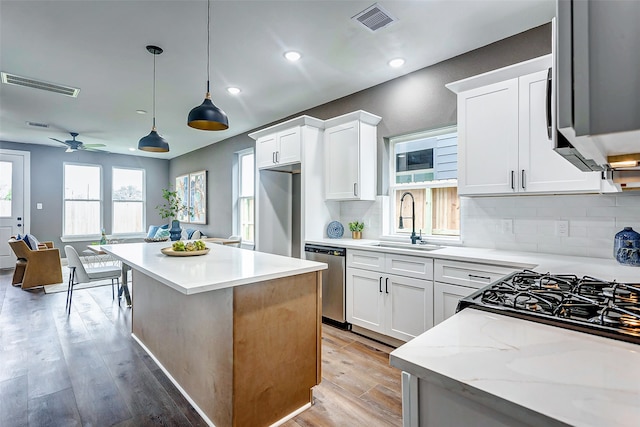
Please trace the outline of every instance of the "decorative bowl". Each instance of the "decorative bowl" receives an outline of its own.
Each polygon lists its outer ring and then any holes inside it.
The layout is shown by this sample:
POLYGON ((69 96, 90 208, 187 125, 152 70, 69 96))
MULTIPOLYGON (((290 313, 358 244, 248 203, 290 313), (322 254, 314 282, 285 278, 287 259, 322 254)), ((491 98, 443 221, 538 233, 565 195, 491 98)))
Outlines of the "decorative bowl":
POLYGON ((344 232, 344 228, 342 224, 340 222, 336 221, 331 221, 333 222, 330 222, 327 228, 327 236, 330 238, 340 238, 342 237, 344 232))
POLYGON ((144 241, 150 243, 159 242, 163 242, 169 240, 169 237, 164 237, 166 238, 144 238, 144 241))
POLYGON ((204 255, 210 252, 210 248, 207 248, 203 250, 195 251, 174 251, 172 247, 166 247, 161 249, 162 253, 168 256, 180 257, 195 256, 204 255))

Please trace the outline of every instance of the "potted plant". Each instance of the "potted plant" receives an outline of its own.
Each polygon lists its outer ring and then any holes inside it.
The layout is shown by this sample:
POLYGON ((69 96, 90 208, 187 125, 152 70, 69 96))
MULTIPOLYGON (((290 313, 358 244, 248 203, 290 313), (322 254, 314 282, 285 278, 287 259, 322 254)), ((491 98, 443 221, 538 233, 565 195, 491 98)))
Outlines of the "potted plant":
POLYGON ((156 206, 159 216, 164 219, 171 219, 171 227, 170 232, 171 240, 174 241, 179 240, 182 232, 178 218, 178 214, 182 213, 189 217, 193 214, 193 209, 190 208, 183 204, 182 200, 177 191, 173 190, 171 186, 167 189, 162 189, 162 196, 166 201, 164 204, 156 206))
POLYGON ((349 228, 352 233, 352 238, 355 239, 361 239, 362 235, 362 231, 364 227, 364 222, 353 221, 355 222, 349 222, 349 228))

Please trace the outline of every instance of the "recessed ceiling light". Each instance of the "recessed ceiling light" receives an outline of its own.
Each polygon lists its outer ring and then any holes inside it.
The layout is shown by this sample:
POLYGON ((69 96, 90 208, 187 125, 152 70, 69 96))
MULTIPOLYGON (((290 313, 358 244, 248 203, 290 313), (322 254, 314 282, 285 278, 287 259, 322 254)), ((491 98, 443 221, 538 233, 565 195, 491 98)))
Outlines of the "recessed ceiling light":
POLYGON ((129 147, 128 150, 133 152, 137 150, 136 149, 131 147, 129 147))
POLYGON ((145 110, 140 109, 136 110, 136 114, 137 113, 142 115, 147 114, 147 111, 145 110))
POLYGON ((230 94, 235 95, 239 94, 242 91, 239 88, 235 87, 228 87, 227 90, 230 94))
POLYGON ((297 61, 301 58, 301 54, 295 51, 289 51, 284 54, 285 58, 290 61, 293 62, 297 61))
POLYGON ((397 68, 402 66, 405 62, 405 60, 401 58, 397 58, 390 60, 388 63, 388 65, 394 68, 397 68))

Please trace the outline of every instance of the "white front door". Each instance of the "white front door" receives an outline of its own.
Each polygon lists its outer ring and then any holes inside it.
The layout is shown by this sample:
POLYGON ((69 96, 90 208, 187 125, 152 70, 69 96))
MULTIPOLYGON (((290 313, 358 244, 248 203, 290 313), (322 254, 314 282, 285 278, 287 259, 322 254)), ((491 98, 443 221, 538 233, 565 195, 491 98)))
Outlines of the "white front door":
POLYGON ((29 228, 25 226, 29 218, 29 187, 30 153, 16 150, 0 150, 0 268, 11 268, 15 266, 15 256, 7 242, 10 237, 17 234, 22 234, 29 228))

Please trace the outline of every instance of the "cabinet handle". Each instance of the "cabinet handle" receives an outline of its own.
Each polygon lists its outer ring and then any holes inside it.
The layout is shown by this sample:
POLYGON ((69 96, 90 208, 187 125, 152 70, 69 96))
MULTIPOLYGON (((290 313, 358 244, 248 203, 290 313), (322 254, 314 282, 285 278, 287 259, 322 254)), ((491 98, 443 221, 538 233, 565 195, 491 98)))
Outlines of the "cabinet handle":
POLYGON ((358 196, 357 189, 357 183, 354 183, 353 186, 354 189, 353 190, 354 196, 358 197, 356 196, 358 196))
POLYGON ((522 189, 526 189, 525 178, 525 171, 523 168, 521 171, 521 183, 522 189))
POLYGON ((511 173, 511 186, 512 190, 515 190, 515 171, 512 170, 511 173))
POLYGON ((383 279, 382 275, 379 279, 379 292, 382 293, 382 277, 383 279))
POLYGON ((279 163, 279 151, 276 151, 275 155, 276 161, 276 163, 279 163))
POLYGON ((549 68, 547 76, 546 95, 546 110, 547 132, 548 140, 552 140, 552 107, 551 109, 552 101, 552 68, 549 68))
POLYGON ((272 163, 276 164, 274 163, 276 163, 275 156, 275 152, 272 152, 272 163))
POLYGON ((491 278, 486 276, 472 275, 474 274, 468 274, 469 279, 481 279, 485 280, 489 282, 491 281, 491 278))
POLYGON ((385 292, 386 294, 390 293, 388 291, 388 283, 389 279, 387 276, 385 283, 385 292))

